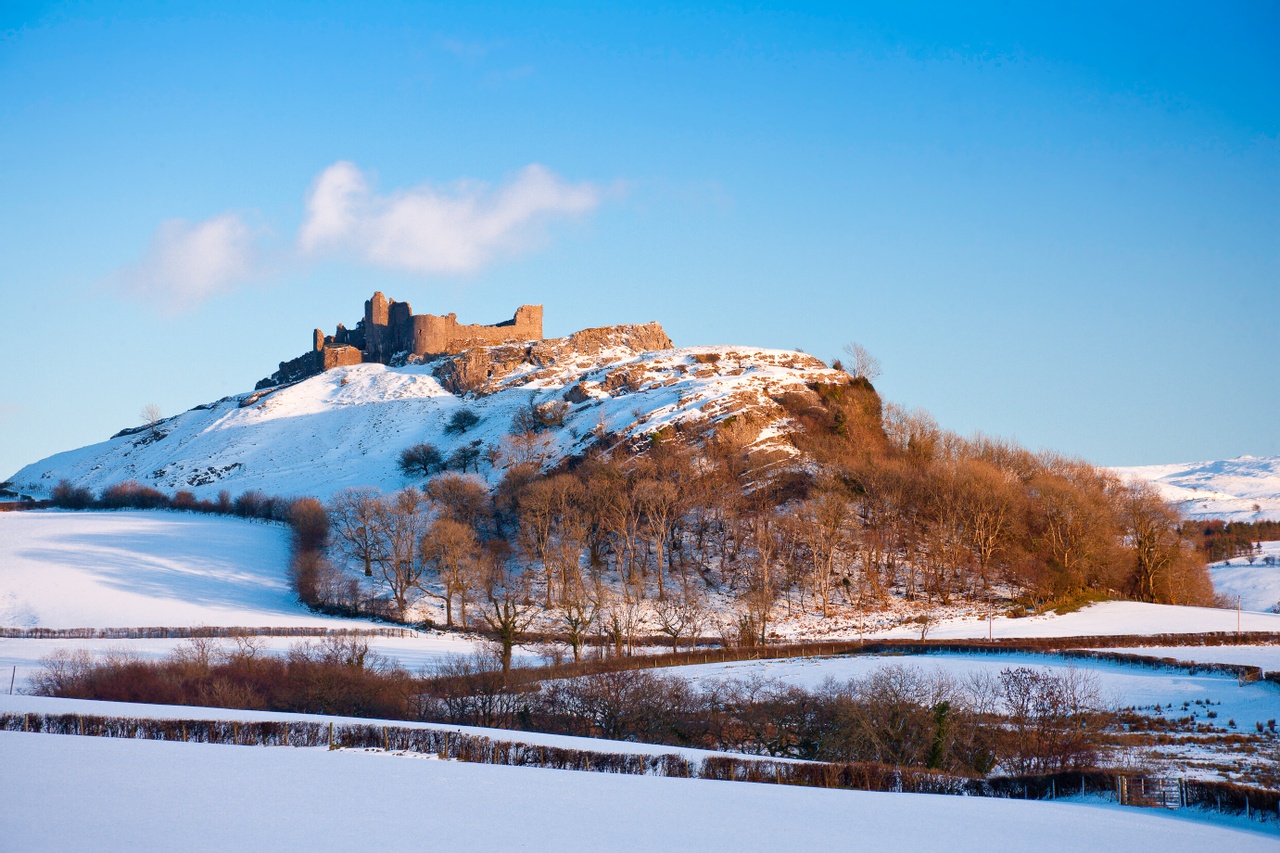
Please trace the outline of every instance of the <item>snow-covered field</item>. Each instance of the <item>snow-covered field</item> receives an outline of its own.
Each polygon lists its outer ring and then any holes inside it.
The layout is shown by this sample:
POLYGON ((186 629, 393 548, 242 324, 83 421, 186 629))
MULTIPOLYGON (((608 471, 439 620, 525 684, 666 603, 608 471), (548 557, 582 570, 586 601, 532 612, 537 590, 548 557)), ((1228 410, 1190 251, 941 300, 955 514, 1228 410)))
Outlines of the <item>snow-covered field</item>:
POLYGON ((1217 663, 1256 666, 1266 671, 1280 671, 1280 645, 1268 645, 1249 644, 1245 645, 1201 646, 1151 646, 1104 649, 1100 650, 1147 656, 1157 658, 1170 658, 1180 661, 1199 663, 1217 663))
MULTIPOLYGON (((929 639, 999 638, 1032 638, 1086 636, 1115 636, 1131 634, 1191 634, 1213 632, 1234 633, 1238 627, 1245 632, 1280 632, 1280 614, 1249 612, 1240 613, 1238 626, 1236 610, 1151 604, 1139 602, 1114 601, 1090 605, 1077 611, 1061 615, 1052 613, 1015 619, 1000 614, 990 620, 974 619, 941 620, 930 626, 927 635, 929 639)), ((866 635, 887 638, 920 638, 920 626, 901 626, 890 630, 866 635)))
POLYGON ((1249 610, 1270 611, 1280 612, 1280 542, 1264 542, 1260 553, 1254 555, 1252 561, 1247 557, 1239 557, 1209 565, 1209 569, 1215 591, 1234 601, 1238 595, 1242 607, 1249 610), (1266 564, 1269 557, 1272 564, 1266 564))
POLYGON ((282 525, 189 513, 145 511, 90 512, 29 511, 0 514, 0 625, 11 627, 264 626, 335 625, 339 622, 309 613, 297 603, 286 579, 288 530, 282 525))
MULTIPOLYGON (((120 640, 98 639, 0 639, 0 688, 7 689, 10 677, 15 678, 17 689, 21 689, 28 679, 42 668, 44 659, 58 653, 87 650, 98 656, 117 654, 148 660, 156 660, 166 657, 189 640, 173 639, 140 639, 120 640)), ((482 648, 482 641, 475 636, 434 632, 422 632, 413 637, 363 637, 372 652, 413 672, 432 667, 451 655, 469 655, 482 648)), ((320 641, 314 638, 257 637, 253 641, 263 652, 282 655, 298 643, 320 641)), ((536 661, 536 655, 522 649, 514 655, 517 664, 536 661)), ((213 640, 217 645, 230 650, 236 649, 232 639, 213 640)))
MULTIPOLYGON (((709 756, 726 754, 707 750, 664 745, 513 730, 406 721, 204 707, 112 702, 14 694, 0 696, 0 713, 76 714, 145 719, 204 720, 223 720, 245 722, 311 722, 362 725, 384 725, 403 728, 433 729, 489 738, 493 740, 617 754, 654 755, 678 754, 695 763, 709 756)), ((735 758, 751 758, 735 753, 735 758)))
POLYGON ((1165 500, 1175 503, 1186 516, 1193 518, 1219 518, 1236 521, 1251 521, 1280 518, 1280 456, 1259 457, 1244 456, 1229 460, 1120 468, 1111 469, 1125 480, 1142 479, 1154 483, 1165 500))
MULTIPOLYGON (((0 514, 0 626, 16 628, 261 627, 373 628, 372 622, 315 615, 299 605, 287 582, 287 530, 281 525, 189 513, 153 511, 78 512, 32 511, 0 514)), ((88 649, 98 653, 118 652, 152 659, 165 656, 184 641, 175 639, 86 640, 0 639, 0 679, 6 689, 16 666, 18 687, 39 667, 41 659, 59 650, 88 649)), ((370 649, 416 672, 450 654, 470 654, 480 646, 475 637, 422 631, 417 637, 368 637, 370 649)), ((299 639, 258 637, 265 651, 283 653, 299 639)))
POLYGON ((1233 676, 1211 673, 1188 674, 1184 671, 1023 653, 960 654, 942 653, 922 655, 868 655, 750 661, 677 667, 666 671, 698 683, 718 679, 771 678, 813 690, 829 678, 838 681, 863 678, 886 665, 916 668, 925 673, 943 673, 959 681, 981 673, 996 678, 1003 669, 1024 666, 1057 672, 1070 668, 1090 675, 1095 681, 1101 699, 1109 708, 1173 706, 1166 714, 1174 717, 1194 716, 1203 721, 1211 710, 1219 726, 1234 718, 1237 728, 1253 730, 1256 723, 1280 717, 1280 685, 1262 681, 1242 685, 1233 676))
POLYGON ((14 850, 346 850, 475 849, 659 851, 771 851, 842 849, 1103 851, 1270 851, 1277 848, 1274 834, 1238 825, 1211 824, 1161 812, 1085 804, 840 791, 771 785, 574 772, 411 759, 377 752, 233 746, 0 732, 0 846, 14 850))

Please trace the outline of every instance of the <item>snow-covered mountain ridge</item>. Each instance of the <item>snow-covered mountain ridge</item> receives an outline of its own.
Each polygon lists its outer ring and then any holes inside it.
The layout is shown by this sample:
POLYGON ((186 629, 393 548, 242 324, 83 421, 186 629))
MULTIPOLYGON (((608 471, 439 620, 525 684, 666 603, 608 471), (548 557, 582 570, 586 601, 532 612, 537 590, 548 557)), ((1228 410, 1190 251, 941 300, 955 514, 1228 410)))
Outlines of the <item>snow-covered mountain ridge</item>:
POLYGON ((1126 480, 1147 480, 1155 485, 1164 499, 1173 503, 1189 518, 1203 519, 1218 518, 1237 521, 1280 520, 1280 456, 1246 456, 1230 460, 1117 468, 1112 470, 1126 480))
POLYGON ((446 456, 464 445, 481 451, 478 473, 491 481, 501 476, 502 456, 489 450, 510 446, 513 416, 532 405, 564 402, 563 423, 520 450, 549 462, 584 451, 593 441, 637 438, 673 424, 705 419, 722 423, 734 415, 734 433, 752 452, 784 455, 794 452, 786 438, 790 418, 774 398, 816 383, 849 383, 849 376, 804 353, 744 347, 697 347, 674 349, 657 323, 586 330, 565 338, 481 347, 418 364, 365 364, 335 368, 298 382, 224 398, 164 420, 153 428, 124 429, 107 441, 54 455, 25 467, 11 478, 16 490, 45 497, 61 479, 95 490, 129 479, 166 491, 189 490, 204 498, 256 488, 270 494, 327 496, 344 487, 366 485, 392 491, 411 482, 396 467, 402 449, 424 441, 434 445, 446 456), (481 418, 477 425, 460 434, 448 431, 449 418, 463 406, 481 418))

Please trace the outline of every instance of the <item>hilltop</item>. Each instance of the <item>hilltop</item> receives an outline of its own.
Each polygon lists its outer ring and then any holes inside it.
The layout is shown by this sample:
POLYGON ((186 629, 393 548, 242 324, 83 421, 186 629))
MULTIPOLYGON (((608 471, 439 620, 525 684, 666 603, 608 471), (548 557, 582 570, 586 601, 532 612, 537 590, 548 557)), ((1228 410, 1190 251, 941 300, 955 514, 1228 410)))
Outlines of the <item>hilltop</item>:
POLYGON ((1145 480, 1154 484, 1163 498, 1173 504, 1187 517, 1195 519, 1222 519, 1230 521, 1249 521, 1280 520, 1280 456, 1246 456, 1228 460, 1118 468, 1112 469, 1126 481, 1145 480))
POLYGON ((474 471, 493 483, 509 460, 498 449, 510 446, 517 414, 541 409, 547 422, 536 443, 522 450, 547 468, 594 445, 639 441, 677 425, 733 423, 736 436, 757 458, 784 458, 795 453, 784 439, 792 420, 776 400, 788 393, 806 393, 811 384, 849 384, 851 377, 804 353, 735 346, 674 348, 658 323, 588 329, 563 338, 465 347, 452 355, 404 353, 379 361, 338 366, 204 404, 151 425, 123 429, 104 442, 54 455, 24 467, 11 478, 14 489, 45 498, 61 479, 96 491, 129 479, 168 492, 187 490, 202 498, 254 489, 281 496, 327 496, 347 486, 370 486, 392 491, 409 483, 396 464, 406 447, 425 442, 437 447, 446 458, 465 448, 472 450, 474 471), (450 430, 450 419, 464 408, 479 419, 464 431, 450 430))

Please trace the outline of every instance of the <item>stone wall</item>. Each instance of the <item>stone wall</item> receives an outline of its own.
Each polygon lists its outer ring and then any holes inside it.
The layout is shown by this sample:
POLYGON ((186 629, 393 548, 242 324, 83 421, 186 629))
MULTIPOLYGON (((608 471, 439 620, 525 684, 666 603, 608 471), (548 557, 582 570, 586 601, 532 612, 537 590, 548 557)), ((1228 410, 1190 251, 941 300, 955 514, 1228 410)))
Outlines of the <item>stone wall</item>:
POLYGON ((353 330, 340 324, 333 335, 326 335, 319 328, 313 332, 311 352, 287 362, 281 362, 277 372, 259 382, 256 387, 261 388, 296 381, 332 368, 365 362, 386 364, 399 355, 426 357, 455 354, 476 346, 542 340, 542 305, 525 305, 520 307, 511 320, 492 325, 465 325, 457 322, 456 314, 440 315, 413 315, 410 303, 387 299, 380 291, 365 302, 364 316, 353 330))

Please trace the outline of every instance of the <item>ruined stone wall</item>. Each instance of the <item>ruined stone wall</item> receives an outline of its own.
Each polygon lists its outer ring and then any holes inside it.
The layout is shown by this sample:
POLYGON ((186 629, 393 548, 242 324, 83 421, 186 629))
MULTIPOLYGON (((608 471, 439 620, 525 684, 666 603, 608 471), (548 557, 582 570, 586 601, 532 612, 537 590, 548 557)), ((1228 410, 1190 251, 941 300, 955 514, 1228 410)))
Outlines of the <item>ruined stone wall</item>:
POLYGON ((323 351, 323 360, 321 370, 328 370, 336 367, 356 365, 363 362, 363 351, 351 346, 339 345, 337 346, 327 346, 323 351))
POLYGON ((454 354, 474 346, 542 340, 542 306, 526 305, 519 308, 512 320, 492 326, 472 324, 468 325, 458 324, 456 314, 440 315, 416 315, 412 317, 410 351, 415 355, 431 355, 454 354))
POLYGON ((404 353, 419 357, 455 354, 475 346, 542 340, 542 305, 525 305, 520 307, 512 319, 492 326, 459 324, 455 315, 414 315, 408 302, 389 300, 379 291, 365 302, 363 318, 356 328, 349 330, 340 324, 333 335, 326 336, 319 328, 313 332, 311 351, 288 362, 281 362, 278 372, 258 383, 258 388, 298 380, 335 367, 362 363, 389 363, 394 356, 404 353))

